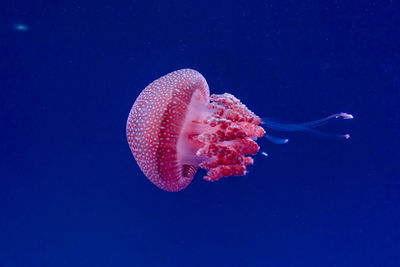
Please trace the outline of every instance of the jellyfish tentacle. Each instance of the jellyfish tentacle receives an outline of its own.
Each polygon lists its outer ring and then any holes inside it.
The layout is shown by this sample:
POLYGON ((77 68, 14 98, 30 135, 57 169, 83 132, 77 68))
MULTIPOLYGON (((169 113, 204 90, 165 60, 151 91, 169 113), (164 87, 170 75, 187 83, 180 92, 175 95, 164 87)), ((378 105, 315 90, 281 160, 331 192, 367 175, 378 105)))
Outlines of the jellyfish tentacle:
MULTIPOLYGON (((337 119, 353 119, 354 117, 350 114, 342 112, 341 113, 337 113, 318 120, 308 122, 298 123, 288 123, 279 121, 275 119, 269 118, 262 118, 262 124, 269 128, 273 130, 280 131, 292 132, 297 131, 308 132, 308 133, 320 136, 332 138, 342 138, 349 139, 351 135, 347 134, 334 134, 322 132, 314 129, 313 128, 326 124, 332 120, 337 119)), ((276 144, 283 144, 288 142, 282 142, 282 140, 288 140, 286 139, 282 139, 274 137, 268 135, 264 135, 267 139, 276 144)))
POLYGON ((284 122, 276 119, 265 117, 262 118, 262 124, 263 124, 272 129, 280 131, 301 131, 305 128, 312 128, 320 126, 326 124, 330 121, 334 119, 342 118, 343 119, 354 119, 353 115, 346 113, 341 112, 343 113, 339 113, 333 114, 324 118, 313 121, 306 122, 300 123, 294 123, 284 122))
POLYGON ((330 138, 342 138, 349 139, 350 137, 350 135, 348 134, 336 134, 328 133, 320 131, 310 128, 305 128, 303 131, 311 134, 320 136, 330 138))
POLYGON ((317 120, 303 123, 300 123, 298 124, 306 127, 310 127, 312 128, 320 126, 325 124, 334 119, 339 119, 337 118, 346 119, 353 119, 353 116, 350 114, 341 112, 341 113, 334 114, 329 116, 322 119, 317 120))
POLYGON ((275 144, 285 144, 290 140, 288 139, 282 138, 273 136, 266 134, 263 136, 268 139, 271 142, 275 144))

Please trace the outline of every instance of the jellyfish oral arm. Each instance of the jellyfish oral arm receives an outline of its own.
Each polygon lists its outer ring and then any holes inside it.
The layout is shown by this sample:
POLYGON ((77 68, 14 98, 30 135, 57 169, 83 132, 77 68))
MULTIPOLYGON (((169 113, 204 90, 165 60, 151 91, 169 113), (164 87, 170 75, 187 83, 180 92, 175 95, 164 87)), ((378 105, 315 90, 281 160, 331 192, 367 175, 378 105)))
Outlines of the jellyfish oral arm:
MULTIPOLYGON (((263 128, 259 126, 261 120, 236 98, 232 95, 226 93, 221 95, 212 95, 210 98, 211 102, 206 105, 207 112, 200 112, 204 116, 191 121, 191 123, 195 123, 197 127, 189 126, 193 131, 187 131, 187 126, 183 127, 186 148, 190 147, 198 149, 195 153, 199 167, 207 170, 207 175, 203 178, 208 181, 215 181, 225 176, 237 176, 244 175, 247 170, 246 166, 253 164, 253 159, 247 155, 253 155, 257 153, 259 148, 255 141, 258 137, 262 137, 265 132, 263 128), (202 129, 198 132, 194 129, 202 129), (191 144, 187 144, 190 139, 191 144)), ((181 154, 178 148, 178 155, 181 154)), ((179 145, 180 149, 185 149, 179 145)))

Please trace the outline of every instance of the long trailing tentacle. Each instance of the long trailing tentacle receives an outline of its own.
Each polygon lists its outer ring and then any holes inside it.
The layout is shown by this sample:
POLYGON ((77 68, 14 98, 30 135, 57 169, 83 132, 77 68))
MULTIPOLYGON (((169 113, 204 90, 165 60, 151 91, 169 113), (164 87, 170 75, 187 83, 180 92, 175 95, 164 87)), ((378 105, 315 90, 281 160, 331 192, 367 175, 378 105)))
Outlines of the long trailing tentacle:
MULTIPOLYGON (((347 134, 334 134, 322 132, 314 129, 313 128, 323 125, 335 119, 353 119, 354 117, 350 114, 341 112, 343 113, 337 113, 321 119, 313 121, 300 123, 291 123, 281 122, 275 119, 269 118, 262 118, 262 124, 271 129, 279 131, 283 131, 290 132, 297 131, 308 132, 308 133, 320 136, 334 138, 342 138, 349 139, 351 135, 347 134)), ((268 135, 264 135, 267 139, 276 144, 284 144, 288 142, 288 139, 286 139, 275 137, 268 135)))

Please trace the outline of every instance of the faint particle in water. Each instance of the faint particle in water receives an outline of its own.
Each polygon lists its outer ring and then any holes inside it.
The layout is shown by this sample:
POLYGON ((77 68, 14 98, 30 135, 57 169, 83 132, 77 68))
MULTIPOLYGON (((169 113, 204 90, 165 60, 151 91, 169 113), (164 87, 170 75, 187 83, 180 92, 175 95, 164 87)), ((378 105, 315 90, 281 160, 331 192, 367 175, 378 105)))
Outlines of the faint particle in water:
POLYGON ((29 26, 25 24, 14 24, 13 29, 17 31, 27 31, 29 30, 29 26))
POLYGON ((332 64, 329 62, 324 62, 321 67, 321 68, 323 71, 327 71, 331 69, 332 68, 332 64))
MULTIPOLYGON (((321 132, 314 128, 336 119, 353 119, 352 115, 345 113, 338 113, 316 121, 295 124, 291 123, 283 123, 273 119, 260 118, 251 111, 234 96, 227 93, 219 95, 214 94, 210 96, 208 84, 203 76, 198 72, 192 69, 181 69, 168 74, 150 83, 140 94, 133 105, 127 120, 126 129, 127 140, 134 158, 145 175, 153 184, 166 191, 180 191, 187 187, 194 177, 198 167, 205 169, 207 173, 203 180, 210 181, 215 181, 227 176, 241 176, 247 174, 247 167, 253 163, 253 159, 248 155, 254 155, 260 150, 256 142, 257 138, 264 137, 277 144, 285 144, 289 140, 265 134, 263 127, 283 131, 302 131, 329 137, 349 138, 349 135, 337 135, 321 132)), ((262 155, 267 156, 267 152, 261 152, 262 155)))
POLYGON ((398 63, 399 61, 398 57, 382 65, 382 69, 385 76, 385 79, 391 87, 396 89, 400 88, 400 68, 398 63))

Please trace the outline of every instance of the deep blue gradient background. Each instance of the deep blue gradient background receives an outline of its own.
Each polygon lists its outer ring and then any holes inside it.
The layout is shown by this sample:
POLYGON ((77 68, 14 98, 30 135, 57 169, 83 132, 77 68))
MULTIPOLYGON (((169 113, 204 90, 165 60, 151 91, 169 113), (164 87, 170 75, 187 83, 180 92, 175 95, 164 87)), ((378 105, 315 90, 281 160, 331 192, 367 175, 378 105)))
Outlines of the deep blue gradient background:
POLYGON ((0 266, 400 266, 400 186, 398 142, 400 130, 399 100, 400 82, 400 9, 397 1, 163 1, 16 1, 4 0, 0 10, 0 123, 0 266), (351 140, 332 140, 301 134, 273 134, 291 138, 290 144, 278 146, 261 139, 259 143, 270 157, 255 156, 255 163, 245 177, 232 177, 213 183, 202 181, 202 170, 187 189, 178 193, 165 192, 152 185, 141 172, 131 154, 125 138, 125 124, 130 109, 139 92, 153 80, 167 73, 185 67, 193 68, 204 74, 213 93, 231 92, 257 114, 296 122, 317 119, 339 111, 353 113, 356 119, 352 121, 338 121, 322 128, 327 131, 352 134, 351 140), (28 31, 15 31, 13 25, 20 23, 30 26, 28 31))

